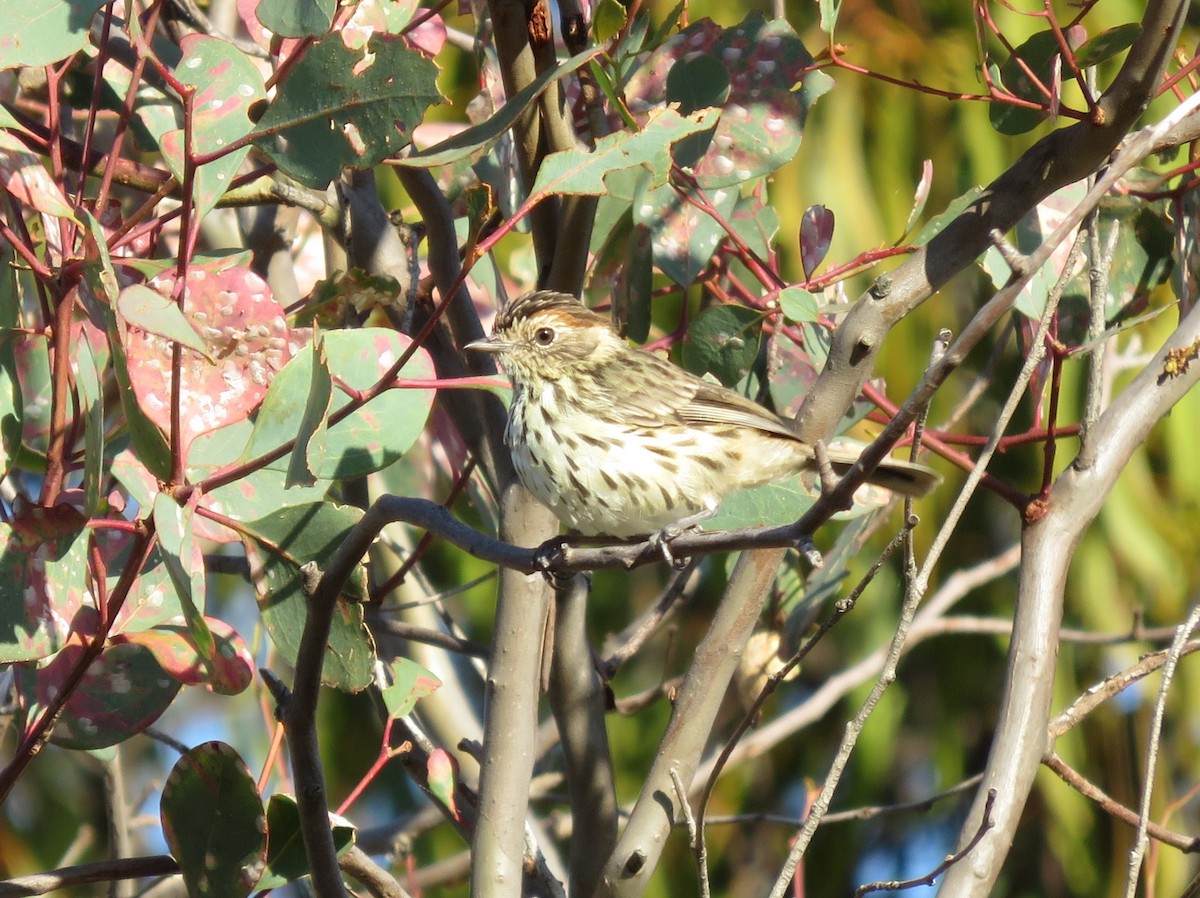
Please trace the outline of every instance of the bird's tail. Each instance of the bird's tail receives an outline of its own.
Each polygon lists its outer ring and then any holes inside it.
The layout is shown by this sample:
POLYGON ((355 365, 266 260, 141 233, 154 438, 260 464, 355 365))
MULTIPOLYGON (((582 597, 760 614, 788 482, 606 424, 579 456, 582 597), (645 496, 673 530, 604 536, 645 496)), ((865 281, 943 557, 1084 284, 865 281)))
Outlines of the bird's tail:
MULTIPOLYGON (((893 458, 886 458, 867 478, 867 482, 887 489, 904 496, 919 498, 929 493, 942 481, 942 477, 930 468, 920 464, 893 458)), ((845 474, 857 460, 857 455, 853 453, 830 451, 830 462, 834 472, 840 475, 845 474)))

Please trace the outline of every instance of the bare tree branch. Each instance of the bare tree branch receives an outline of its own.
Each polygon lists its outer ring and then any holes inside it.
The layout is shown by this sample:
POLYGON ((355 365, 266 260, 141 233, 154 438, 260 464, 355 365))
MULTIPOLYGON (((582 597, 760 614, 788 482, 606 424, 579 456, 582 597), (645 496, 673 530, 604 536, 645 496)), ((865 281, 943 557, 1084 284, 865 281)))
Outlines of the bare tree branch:
MULTIPOLYGON (((982 788, 1000 790, 995 809, 996 824, 966 862, 950 869, 942 887, 946 895, 986 896, 1000 871, 1045 746, 1066 572, 1078 541, 1101 507, 1133 451, 1144 440, 1152 427, 1200 378, 1200 365, 1194 365, 1173 377, 1163 379, 1172 351, 1200 340, 1200 306, 1193 309, 1151 361, 1097 421, 1093 433, 1098 448, 1093 466, 1084 469, 1074 464, 1057 480, 1046 502, 1044 516, 1027 524, 1022 538, 1023 560, 1002 709, 982 788)), ((982 796, 978 798, 963 827, 963 834, 975 833, 982 810, 982 796)))

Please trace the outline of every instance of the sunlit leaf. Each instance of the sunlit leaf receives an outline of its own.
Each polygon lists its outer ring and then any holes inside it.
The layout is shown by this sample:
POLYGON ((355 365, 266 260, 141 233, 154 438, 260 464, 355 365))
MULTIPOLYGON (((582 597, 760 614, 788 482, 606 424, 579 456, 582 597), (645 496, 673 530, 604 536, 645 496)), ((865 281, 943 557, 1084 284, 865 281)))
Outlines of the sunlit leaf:
POLYGON ((91 19, 96 11, 105 4, 106 0, 7 0, 0 4, 0 69, 14 68, 19 66, 40 67, 68 57, 86 46, 91 19))
POLYGON ((665 108, 653 111, 641 131, 615 133, 597 140, 594 150, 574 149, 553 153, 543 161, 530 194, 530 202, 553 193, 599 195, 606 191, 605 181, 610 175, 636 167, 643 168, 650 173, 649 186, 656 187, 666 183, 671 163, 670 148, 673 143, 686 136, 711 127, 718 114, 715 110, 702 110, 690 116, 681 116, 673 110, 665 108))
POLYGON ((431 694, 441 686, 441 682, 435 675, 419 664, 406 658, 397 658, 389 663, 392 679, 390 684, 382 690, 382 697, 389 717, 398 718, 409 715, 420 699, 431 694))
POLYGON ((437 66, 396 36, 377 36, 368 43, 369 62, 363 61, 363 54, 348 49, 338 35, 332 35, 316 41, 287 75, 258 125, 258 143, 285 172, 308 186, 322 188, 338 175, 342 167, 369 168, 408 144, 427 107, 440 99, 435 82, 437 66))

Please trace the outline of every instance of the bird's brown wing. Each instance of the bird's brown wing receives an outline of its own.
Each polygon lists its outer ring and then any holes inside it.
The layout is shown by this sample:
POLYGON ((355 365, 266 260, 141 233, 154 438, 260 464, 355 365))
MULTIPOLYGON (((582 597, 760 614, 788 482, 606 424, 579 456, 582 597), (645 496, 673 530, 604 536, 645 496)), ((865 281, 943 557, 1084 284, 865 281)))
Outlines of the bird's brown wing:
POLYGON ((729 389, 697 377, 663 359, 648 353, 638 352, 637 364, 628 366, 610 366, 608 370, 623 378, 621 385, 614 384, 609 395, 619 395, 622 399, 621 417, 631 424, 651 427, 660 425, 666 420, 690 426, 702 426, 708 424, 727 424, 750 427, 788 437, 796 437, 783 421, 763 407, 729 389))
POLYGON ((697 425, 718 423, 749 427, 766 432, 795 439, 796 435, 780 418, 758 404, 725 387, 698 380, 699 386, 691 401, 678 410, 685 423, 697 425))
POLYGON ((678 411, 691 403, 701 382, 685 371, 648 352, 630 349, 627 364, 598 365, 590 372, 599 381, 598 390, 601 396, 609 397, 613 407, 608 410, 625 424, 641 427, 656 427, 671 421, 683 423, 678 411))

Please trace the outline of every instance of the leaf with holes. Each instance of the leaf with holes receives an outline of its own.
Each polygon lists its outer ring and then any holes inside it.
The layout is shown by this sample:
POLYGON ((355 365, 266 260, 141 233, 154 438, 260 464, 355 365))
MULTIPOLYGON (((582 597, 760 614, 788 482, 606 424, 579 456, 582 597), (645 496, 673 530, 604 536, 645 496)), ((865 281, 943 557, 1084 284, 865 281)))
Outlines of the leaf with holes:
POLYGON ((273 158, 281 170, 310 187, 323 188, 345 167, 364 169, 375 165, 407 144, 428 107, 440 99, 436 84, 437 66, 396 36, 377 36, 369 42, 366 55, 348 49, 339 35, 331 35, 315 42, 286 76, 269 108, 259 122, 257 143, 273 158))
MULTIPOLYGON (((327 502, 285 509, 248 523, 243 541, 264 624, 284 662, 294 664, 307 614, 308 600, 300 567, 310 561, 322 568, 363 514, 357 510, 327 502)), ((372 684, 375 658, 374 644, 364 624, 362 604, 367 594, 364 568, 357 567, 338 600, 322 672, 324 683, 344 690, 359 691, 372 684)))
MULTIPOLYGON (((197 435, 245 418, 260 404, 272 379, 290 358, 289 333, 282 308, 275 302, 266 283, 250 270, 234 268, 215 272, 196 268, 189 272, 183 314, 208 347, 206 355, 182 347, 180 410, 181 442, 185 452, 197 435)), ((171 431, 172 340, 127 324, 122 339, 128 361, 128 377, 142 411, 164 434, 171 431)), ((177 285, 174 276, 159 275, 149 285, 164 296, 172 296, 177 285)))
POLYGON ((267 854, 267 818, 253 778, 245 764, 232 747, 215 741, 196 746, 178 761, 164 784, 160 807, 163 833, 180 870, 190 898, 210 898, 215 895, 233 898, 249 894, 262 874, 267 854))
POLYGON ((606 193, 606 180, 616 173, 643 167, 649 174, 648 186, 652 188, 667 183, 671 162, 670 148, 677 141, 689 135, 710 128, 717 117, 715 110, 703 110, 690 116, 681 116, 671 108, 653 110, 640 131, 616 133, 600 138, 593 150, 573 149, 553 153, 543 161, 525 205, 529 207, 551 194, 601 195, 606 193))
MULTIPOLYGON (((181 45, 184 55, 176 69, 176 77, 197 89, 191 98, 191 153, 198 156, 219 153, 247 135, 253 127, 250 117, 251 106, 266 99, 262 77, 248 56, 233 47, 228 41, 200 34, 192 34, 183 38, 181 45)), ((247 146, 220 156, 199 167, 195 173, 193 193, 198 214, 202 216, 212 209, 227 190, 249 151, 247 146)), ((167 132, 160 141, 164 158, 178 182, 185 183, 185 135, 182 129, 167 132)))
POLYGON ((419 6, 418 0, 362 0, 353 5, 351 14, 344 23, 339 25, 338 31, 347 47, 354 49, 362 49, 375 34, 400 34, 412 19, 419 6))

